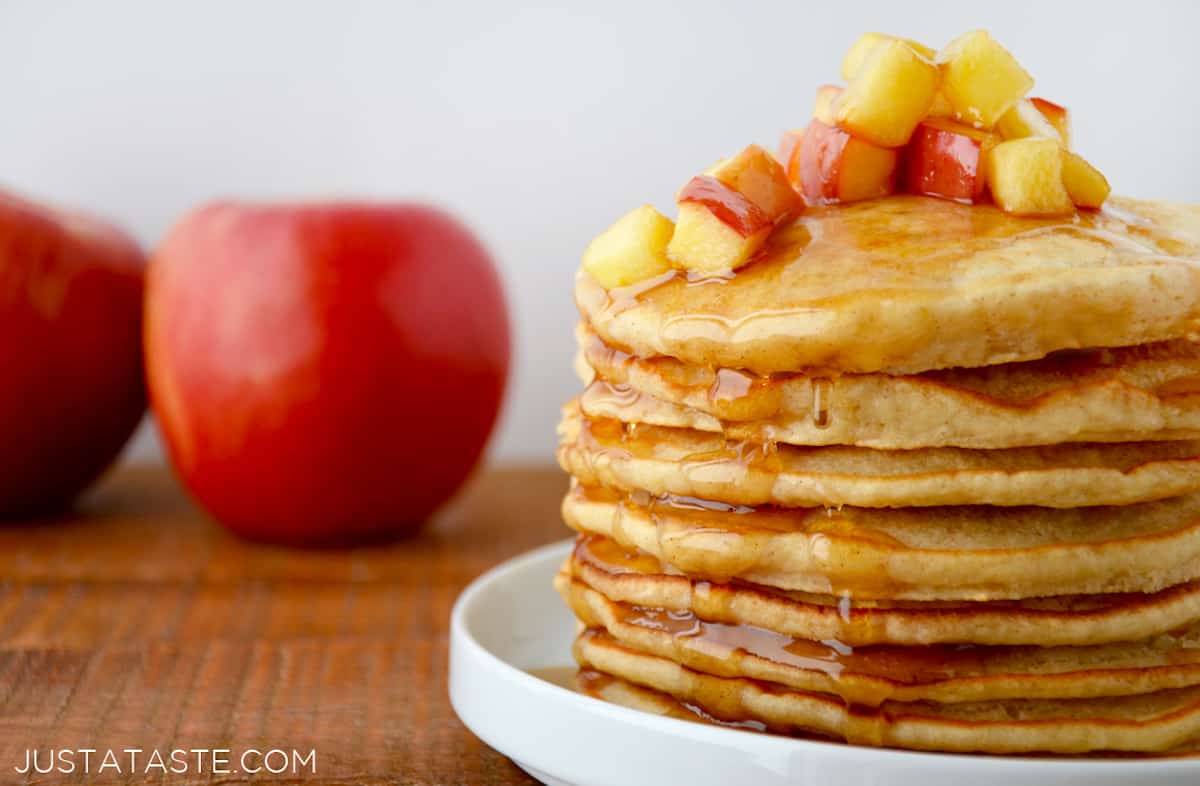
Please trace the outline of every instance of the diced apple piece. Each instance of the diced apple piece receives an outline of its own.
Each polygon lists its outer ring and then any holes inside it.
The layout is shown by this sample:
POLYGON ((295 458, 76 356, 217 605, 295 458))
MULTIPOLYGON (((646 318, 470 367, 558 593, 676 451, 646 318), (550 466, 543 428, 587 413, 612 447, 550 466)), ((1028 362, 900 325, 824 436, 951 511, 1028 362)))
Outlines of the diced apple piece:
POLYGON ((761 211, 742 195, 711 176, 700 176, 692 180, 679 194, 679 215, 674 234, 667 249, 668 258, 681 267, 699 273, 718 274, 734 270, 744 265, 766 240, 774 226, 761 211))
POLYGON ((1055 128, 1059 133, 1065 147, 1070 147, 1070 131, 1069 112, 1065 107, 1039 97, 1033 97, 1029 100, 1055 128))
POLYGON ((878 146, 857 138, 837 127, 828 125, 814 118, 804 133, 803 141, 795 161, 793 179, 806 203, 812 205, 848 202, 884 196, 894 193, 898 151, 878 146))
POLYGON ((985 31, 979 30, 964 34, 947 45, 936 57, 942 72, 942 90, 960 120, 975 126, 991 129, 1004 114, 1033 87, 1033 79, 1020 65, 1015 58, 985 31))
POLYGON ((818 88, 814 107, 813 116, 828 125, 836 125, 835 109, 834 104, 837 99, 843 92, 843 88, 835 85, 824 85, 818 88))
POLYGON ((880 33, 865 33, 856 40, 844 57, 841 68, 842 78, 848 82, 853 79, 873 48, 881 42, 893 40, 902 40, 923 57, 929 60, 933 60, 936 54, 934 50, 920 43, 906 39, 901 39, 880 33))
POLYGON ((1007 212, 1023 215, 1056 215, 1073 213, 1074 205, 1063 181, 1063 157, 1060 143, 1052 139, 1028 137, 1000 143, 991 149, 987 159, 986 173, 989 187, 997 204, 1007 212))
POLYGON ((1040 137, 1049 138, 1062 142, 1062 138, 1057 129, 1029 99, 1020 99, 997 122, 996 129, 1006 140, 1030 137, 1040 137))
POLYGON ((746 263, 765 241, 776 224, 801 208, 801 202, 780 163, 763 148, 752 144, 732 158, 721 162, 687 183, 677 196, 679 218, 667 251, 668 257, 676 264, 686 269, 703 273, 721 273, 733 270, 746 263))
POLYGON ((647 204, 630 211, 589 244, 583 256, 582 268, 604 287, 610 289, 626 286, 658 275, 672 269, 667 254, 667 248, 674 230, 674 223, 647 204))
POLYGON ((995 134, 942 118, 928 118, 918 126, 904 153, 903 189, 908 192, 944 198, 966 203, 981 201, 985 194, 987 153, 1001 140, 995 134))
POLYGON ((913 50, 906 42, 888 39, 873 48, 836 103, 836 124, 856 136, 881 147, 901 147, 907 142, 916 125, 928 114, 938 87, 938 71, 936 66, 913 50))
POLYGON ((719 162, 704 173, 710 175, 742 195, 765 214, 769 223, 776 223, 801 207, 799 199, 780 163, 765 149, 757 145, 749 145, 735 156, 719 162))
POLYGON ((1110 192, 1110 186, 1102 173, 1080 156, 1072 152, 1063 150, 1063 179, 1065 187, 1075 205, 1086 208, 1097 209, 1102 206, 1110 192))
POLYGON ((791 129, 784 132, 781 139, 777 156, 790 182, 794 184, 798 183, 798 166, 799 158, 798 154, 803 140, 803 129, 791 129))

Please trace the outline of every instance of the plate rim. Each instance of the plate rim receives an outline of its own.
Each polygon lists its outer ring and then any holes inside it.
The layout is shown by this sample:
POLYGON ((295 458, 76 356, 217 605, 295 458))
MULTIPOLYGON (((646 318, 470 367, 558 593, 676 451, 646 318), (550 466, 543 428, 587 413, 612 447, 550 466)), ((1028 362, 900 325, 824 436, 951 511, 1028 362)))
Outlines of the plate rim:
MULTIPOLYGON (((889 767, 895 764, 970 771, 983 764, 1014 776, 1033 773, 1083 776, 1090 774, 1168 775, 1191 771, 1200 774, 1200 758, 1159 759, 1089 759, 998 755, 908 750, 796 738, 772 734, 750 734, 745 731, 657 715, 605 702, 548 682, 504 660, 482 644, 471 631, 466 620, 469 608, 499 581, 512 574, 540 565, 544 561, 565 559, 575 542, 573 537, 534 548, 506 560, 477 576, 460 594, 451 610, 450 629, 451 662, 454 650, 462 648, 494 672, 550 700, 576 706, 579 712, 701 744, 708 743, 743 749, 747 743, 761 751, 780 756, 803 755, 803 751, 813 751, 813 755, 842 759, 860 766, 889 767)), ((454 698, 454 680, 452 671, 448 691, 456 713, 462 719, 454 698)), ((464 723, 470 730, 490 745, 484 734, 464 723)), ((503 756, 512 757, 507 751, 496 748, 503 756)))

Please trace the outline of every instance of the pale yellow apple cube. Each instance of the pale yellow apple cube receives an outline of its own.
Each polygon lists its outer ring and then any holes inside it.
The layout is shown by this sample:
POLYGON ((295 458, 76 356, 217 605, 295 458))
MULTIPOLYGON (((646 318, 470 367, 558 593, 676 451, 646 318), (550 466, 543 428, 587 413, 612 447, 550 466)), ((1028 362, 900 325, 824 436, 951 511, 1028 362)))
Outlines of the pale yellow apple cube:
POLYGON ((1063 158, 1061 145, 1053 139, 1029 137, 1000 143, 987 153, 987 181, 995 202, 1007 212, 1022 215, 1060 215, 1074 213, 1074 204, 1063 182, 1063 158))
POLYGON ((583 256, 582 268, 606 289, 618 288, 642 281, 670 270, 672 266, 667 256, 667 248, 674 231, 674 223, 648 204, 630 211, 590 243, 583 256))
POLYGON ((855 136, 883 147, 900 147, 907 143, 915 127, 928 113, 938 89, 938 69, 931 61, 923 57, 905 42, 893 39, 879 43, 871 51, 836 103, 837 125, 855 136))
POLYGON ((800 200, 787 177, 785 169, 771 153, 758 145, 751 144, 731 158, 722 160, 705 172, 746 198, 765 214, 766 219, 772 223, 800 208, 800 200))
POLYGON ((1041 137, 1053 139, 1061 143, 1065 141, 1059 131, 1029 99, 1021 99, 997 121, 996 129, 1005 140, 1029 137, 1041 137))
POLYGON ((912 40, 903 39, 880 33, 870 32, 861 35, 852 45, 844 57, 841 67, 842 78, 848 82, 853 79, 873 48, 878 44, 885 41, 898 40, 904 41, 919 54, 929 60, 934 60, 936 52, 931 48, 912 40))
POLYGON ((667 250, 668 257, 677 265, 687 270, 705 274, 718 274, 730 272, 746 264, 750 258, 763 244, 773 228, 768 225, 748 235, 744 235, 716 216, 708 207, 700 202, 679 202, 679 215, 675 230, 667 250))
POLYGON ((835 108, 835 102, 841 94, 843 89, 834 85, 823 85, 818 89, 814 105, 813 117, 830 126, 836 125, 835 108))
POLYGON ((1095 209, 1101 207, 1109 195, 1111 189, 1107 180, 1101 172, 1080 156, 1072 152, 1063 150, 1063 177, 1064 185, 1073 202, 1080 207, 1095 209))
POLYGON ((964 34, 947 45, 936 57, 942 71, 942 90, 961 121, 983 128, 991 129, 1008 110, 1033 87, 1033 79, 1020 65, 1015 58, 985 31, 979 30, 964 34))

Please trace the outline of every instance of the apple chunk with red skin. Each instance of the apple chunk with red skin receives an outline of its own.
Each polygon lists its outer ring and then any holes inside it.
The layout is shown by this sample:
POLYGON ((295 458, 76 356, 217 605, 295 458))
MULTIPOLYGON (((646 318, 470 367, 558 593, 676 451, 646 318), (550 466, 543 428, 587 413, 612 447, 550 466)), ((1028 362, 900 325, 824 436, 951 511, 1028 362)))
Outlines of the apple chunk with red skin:
POLYGON ((1070 125, 1069 112, 1065 107, 1040 97, 1030 97, 1030 101, 1042 114, 1058 132, 1065 147, 1070 147, 1070 125))
POLYGON ((791 215, 802 206, 780 163, 767 150, 752 144, 736 156, 720 163, 687 183, 677 196, 679 215, 667 253, 674 263, 688 270, 708 274, 717 274, 732 271, 745 264, 763 244, 776 224, 791 215))
POLYGON ((798 182, 798 175, 797 170, 799 158, 798 154, 802 146, 804 129, 791 129, 784 132, 781 139, 777 156, 790 182, 794 184, 798 182))
POLYGON ((985 165, 988 151, 1001 141, 995 134, 942 118, 930 118, 922 122, 917 128, 905 151, 903 170, 904 190, 910 193, 939 197, 966 203, 979 202, 984 198, 987 184, 985 165))
POLYGON ((0 192, 0 518, 36 516, 62 510, 115 459, 145 412, 141 343, 143 276, 146 258, 132 239, 114 227, 85 216, 53 210, 0 192))
POLYGON ((150 394, 175 468, 198 502, 232 531, 252 539, 288 543, 346 542, 390 536, 414 530, 459 487, 481 454, 498 412, 509 364, 509 327, 500 281, 487 252, 469 231, 447 214, 425 206, 400 204, 253 205, 228 203, 209 206, 188 215, 172 229, 152 261, 148 276, 145 345, 150 394))
POLYGON ((848 132, 814 118, 803 134, 803 142, 794 158, 796 162, 792 169, 795 173, 794 179, 805 202, 810 205, 828 204, 861 200, 889 195, 894 192, 898 152, 893 149, 881 147, 856 137, 848 132))

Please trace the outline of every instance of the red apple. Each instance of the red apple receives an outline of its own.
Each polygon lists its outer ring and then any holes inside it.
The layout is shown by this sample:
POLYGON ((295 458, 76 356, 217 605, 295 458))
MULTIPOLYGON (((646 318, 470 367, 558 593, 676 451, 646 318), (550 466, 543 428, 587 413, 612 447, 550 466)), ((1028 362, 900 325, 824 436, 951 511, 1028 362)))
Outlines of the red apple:
POLYGON ((987 181, 985 167, 987 152, 1001 140, 994 134, 943 118, 926 118, 916 129, 905 151, 904 162, 904 190, 910 193, 940 197, 966 203, 977 202, 984 198, 987 181))
POLYGON ((846 131, 814 118, 806 129, 798 152, 793 154, 793 165, 788 170, 794 172, 794 182, 807 204, 816 205, 848 202, 885 196, 894 192, 896 167, 898 158, 896 150, 882 147, 856 137, 846 131))
POLYGON ((479 458, 498 413, 509 365, 509 325, 502 288, 489 254, 462 224, 439 210, 412 204, 255 205, 226 203, 207 206, 187 216, 172 229, 151 262, 147 283, 145 350, 151 399, 173 463, 197 501, 233 531, 251 539, 290 543, 348 542, 412 532, 457 490, 479 458))
POLYGON ((144 255, 129 236, 109 225, 78 214, 55 211, 0 192, 0 517, 11 518, 45 514, 65 508, 114 460, 146 410, 140 346, 144 255))

